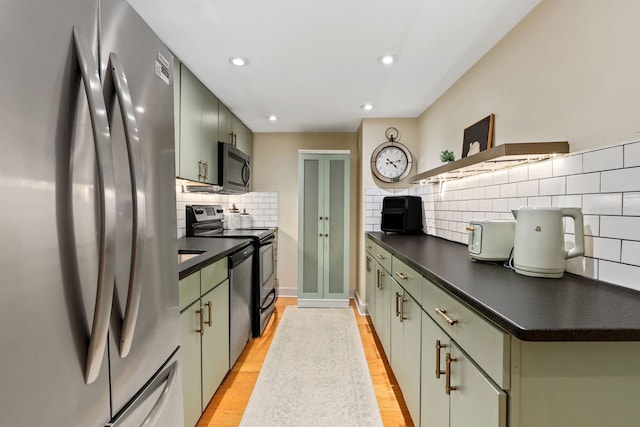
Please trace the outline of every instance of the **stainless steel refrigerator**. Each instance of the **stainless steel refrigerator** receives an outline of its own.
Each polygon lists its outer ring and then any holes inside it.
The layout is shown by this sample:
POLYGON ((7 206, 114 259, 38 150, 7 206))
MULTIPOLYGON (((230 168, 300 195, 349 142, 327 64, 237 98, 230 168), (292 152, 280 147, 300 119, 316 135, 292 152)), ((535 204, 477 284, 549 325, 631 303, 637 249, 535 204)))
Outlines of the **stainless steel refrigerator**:
POLYGON ((59 0, 50 3, 37 0, 0 0, 0 301, 0 426, 181 426, 183 422, 179 346, 179 323, 175 193, 172 54, 124 0, 59 0))

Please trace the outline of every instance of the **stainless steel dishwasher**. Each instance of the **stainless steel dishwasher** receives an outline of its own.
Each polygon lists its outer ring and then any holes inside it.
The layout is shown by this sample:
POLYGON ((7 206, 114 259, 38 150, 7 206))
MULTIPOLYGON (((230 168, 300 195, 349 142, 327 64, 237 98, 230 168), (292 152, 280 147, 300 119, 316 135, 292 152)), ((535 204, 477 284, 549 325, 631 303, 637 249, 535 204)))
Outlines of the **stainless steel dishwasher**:
POLYGON ((234 366, 240 354, 251 337, 252 332, 251 327, 251 306, 253 267, 253 259, 254 247, 250 245, 229 256, 230 302, 229 310, 230 322, 230 369, 234 366))

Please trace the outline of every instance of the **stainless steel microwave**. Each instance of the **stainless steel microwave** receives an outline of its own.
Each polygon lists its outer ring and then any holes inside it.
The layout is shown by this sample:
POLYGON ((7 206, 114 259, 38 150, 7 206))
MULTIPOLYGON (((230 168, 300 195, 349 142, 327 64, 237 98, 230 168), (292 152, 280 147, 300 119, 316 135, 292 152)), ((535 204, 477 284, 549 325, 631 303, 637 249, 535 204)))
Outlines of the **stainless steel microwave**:
POLYGON ((244 193, 250 191, 250 180, 251 176, 250 163, 250 156, 228 143, 219 142, 219 185, 223 188, 222 193, 244 193))

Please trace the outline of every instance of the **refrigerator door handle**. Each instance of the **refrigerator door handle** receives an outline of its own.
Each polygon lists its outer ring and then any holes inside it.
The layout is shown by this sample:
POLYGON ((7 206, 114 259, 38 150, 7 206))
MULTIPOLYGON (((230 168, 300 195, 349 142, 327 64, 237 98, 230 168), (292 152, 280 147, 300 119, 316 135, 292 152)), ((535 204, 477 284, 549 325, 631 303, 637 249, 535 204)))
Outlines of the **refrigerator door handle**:
POLYGON ((96 380, 100 371, 106 347, 110 316, 112 307, 115 275, 115 233, 116 215, 115 182, 113 159, 111 150, 110 133, 98 70, 97 63, 90 49, 85 43, 86 39, 78 27, 73 27, 75 49, 87 97, 97 160, 97 175, 99 191, 99 263, 94 314, 89 343, 85 371, 85 382, 89 384, 96 380))
MULTIPOLYGON (((128 290, 120 342, 120 357, 124 358, 129 354, 132 343, 139 311, 142 286, 138 273, 141 269, 144 245, 143 238, 145 234, 146 220, 146 194, 144 184, 144 173, 140 140, 133 102, 123 67, 117 54, 111 52, 105 77, 104 97, 108 106, 112 107, 114 91, 118 99, 124 127, 127 150, 129 161, 132 201, 133 221, 132 227, 131 257, 128 290)), ((109 117, 111 123, 113 118, 109 117)))
POLYGON ((147 416, 141 424, 140 427, 148 427, 156 425, 157 421, 169 399, 169 397, 176 381, 177 376, 178 362, 174 361, 170 369, 164 388, 161 393, 160 397, 155 404, 147 416))

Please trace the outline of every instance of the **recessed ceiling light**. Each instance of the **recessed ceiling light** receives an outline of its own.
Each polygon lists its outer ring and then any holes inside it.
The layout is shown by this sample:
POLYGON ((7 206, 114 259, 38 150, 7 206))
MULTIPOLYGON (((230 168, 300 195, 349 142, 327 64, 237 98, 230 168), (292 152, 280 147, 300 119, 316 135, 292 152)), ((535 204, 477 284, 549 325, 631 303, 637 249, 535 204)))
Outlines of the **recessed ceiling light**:
POLYGON ((369 103, 368 103, 360 106, 361 109, 365 111, 369 111, 373 109, 374 109, 374 105, 369 103))
POLYGON ((267 117, 268 120, 272 122, 274 122, 278 120, 277 116, 273 115, 271 115, 267 117))
POLYGON ((249 63, 248 59, 243 57, 234 57, 229 59, 229 62, 234 65, 240 67, 247 66, 249 63))
POLYGON ((390 65, 396 62, 397 62, 397 57, 393 55, 386 55, 379 57, 378 60, 379 63, 385 65, 390 65))

